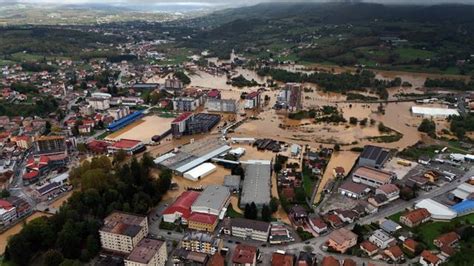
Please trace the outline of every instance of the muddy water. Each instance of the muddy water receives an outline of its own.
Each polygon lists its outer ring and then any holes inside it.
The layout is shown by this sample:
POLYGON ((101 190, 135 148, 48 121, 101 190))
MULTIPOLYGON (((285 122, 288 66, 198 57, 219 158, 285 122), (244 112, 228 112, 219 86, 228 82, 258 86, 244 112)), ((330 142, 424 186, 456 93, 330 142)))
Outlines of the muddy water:
MULTIPOLYGON (((9 237, 19 233, 23 227, 23 222, 20 222, 11 228, 1 234, 0 235, 0 252, 2 255, 4 251, 8 241, 9 237)), ((25 220, 28 222, 36 218, 46 216, 50 216, 50 214, 47 214, 39 212, 35 212, 25 220)))
POLYGON ((332 156, 329 162, 318 187, 317 193, 314 200, 314 203, 318 203, 321 197, 321 194, 325 187, 330 181, 334 179, 333 172, 334 167, 343 167, 347 173, 350 171, 359 155, 360 154, 348 151, 341 151, 339 152, 335 152, 332 156))

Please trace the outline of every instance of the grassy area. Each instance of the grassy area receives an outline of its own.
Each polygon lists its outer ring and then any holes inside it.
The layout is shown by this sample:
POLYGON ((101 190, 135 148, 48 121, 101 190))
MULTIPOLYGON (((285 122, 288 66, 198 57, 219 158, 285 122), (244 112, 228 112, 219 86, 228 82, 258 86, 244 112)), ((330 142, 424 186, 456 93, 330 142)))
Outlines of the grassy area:
POLYGON ((230 204, 227 210, 227 216, 231 218, 242 218, 243 216, 244 215, 240 213, 235 210, 234 209, 232 205, 230 204))
POLYGON ((403 134, 396 132, 396 134, 390 135, 385 135, 373 137, 368 137, 367 139, 374 142, 381 143, 390 143, 399 141, 403 136, 403 134))
POLYGON ((311 176, 307 173, 303 173, 303 186, 305 193, 307 196, 307 197, 311 198, 312 193, 314 188, 315 182, 311 176))
POLYGON ((474 213, 466 216, 458 217, 449 222, 429 222, 421 225, 413 230, 418 233, 420 237, 426 245, 430 248, 436 248, 433 244, 433 240, 440 235, 451 231, 462 226, 464 224, 474 224, 474 213))
POLYGON ((403 211, 398 213, 397 213, 390 216, 387 218, 395 222, 399 223, 400 216, 405 212, 403 211))
POLYGON ((103 139, 108 136, 110 132, 106 131, 105 132, 99 135, 99 137, 98 135, 96 139, 101 140, 99 139, 103 139))
POLYGON ((399 53, 401 61, 402 60, 414 60, 419 58, 420 59, 426 59, 430 58, 434 56, 434 53, 430 51, 412 48, 397 48, 395 51, 399 53))
POLYGON ((403 158, 409 159, 412 160, 418 160, 419 157, 423 155, 428 155, 426 156, 432 157, 436 155, 435 151, 438 150, 442 149, 444 147, 437 145, 430 145, 432 146, 418 147, 412 146, 404 149, 404 150, 399 153, 399 155, 403 158))

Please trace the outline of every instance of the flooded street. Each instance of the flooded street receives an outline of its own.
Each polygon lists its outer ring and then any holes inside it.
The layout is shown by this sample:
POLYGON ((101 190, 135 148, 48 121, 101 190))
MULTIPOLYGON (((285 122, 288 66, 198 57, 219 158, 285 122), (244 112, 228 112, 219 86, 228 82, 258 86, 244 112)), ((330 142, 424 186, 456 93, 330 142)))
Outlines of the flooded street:
POLYGON ((341 152, 336 152, 332 155, 331 159, 328 164, 321 180, 318 187, 317 193, 314 199, 314 203, 318 203, 321 197, 321 193, 322 193, 325 187, 330 181, 334 179, 333 173, 333 169, 337 167, 343 167, 346 173, 350 171, 358 157, 358 153, 347 151, 339 151, 341 152))

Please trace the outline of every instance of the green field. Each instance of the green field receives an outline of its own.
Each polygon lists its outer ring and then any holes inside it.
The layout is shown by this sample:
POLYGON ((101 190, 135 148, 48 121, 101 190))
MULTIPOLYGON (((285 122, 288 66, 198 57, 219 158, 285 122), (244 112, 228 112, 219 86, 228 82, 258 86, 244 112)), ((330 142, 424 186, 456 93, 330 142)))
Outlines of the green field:
POLYGON ((398 48, 395 50, 400 56, 401 61, 406 60, 425 59, 427 59, 431 58, 435 55, 433 52, 419 49, 411 48, 398 48))

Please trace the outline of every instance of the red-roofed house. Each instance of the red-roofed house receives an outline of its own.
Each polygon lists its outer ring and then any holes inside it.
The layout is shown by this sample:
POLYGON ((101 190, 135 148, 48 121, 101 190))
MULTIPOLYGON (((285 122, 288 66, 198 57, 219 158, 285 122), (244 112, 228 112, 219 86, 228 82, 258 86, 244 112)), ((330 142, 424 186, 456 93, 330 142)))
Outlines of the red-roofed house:
POLYGON ((238 265, 249 266, 255 266, 256 264, 257 252, 257 248, 253 246, 241 244, 238 244, 235 248, 234 253, 232 259, 232 264, 236 266, 238 265))
POLYGON ((426 208, 420 208, 420 209, 416 209, 408 212, 400 216, 400 222, 405 225, 412 228, 426 222, 431 218, 431 215, 426 208))
POLYGON ((403 243, 403 247, 407 250, 414 254, 416 253, 416 248, 418 244, 415 240, 411 239, 406 239, 403 243))
POLYGON ((327 229, 327 224, 320 218, 318 217, 314 217, 309 219, 309 223, 311 227, 316 233, 320 234, 326 232, 328 228, 327 229))
POLYGON ((455 232, 448 232, 450 233, 446 233, 434 239, 433 242, 434 245, 440 248, 445 246, 449 246, 450 247, 457 243, 460 239, 460 236, 455 232))
POLYGON ((194 191, 185 191, 177 198, 175 202, 168 207, 163 213, 163 220, 166 222, 173 223, 180 218, 182 223, 186 224, 191 214, 191 206, 196 200, 200 194, 194 191))
POLYGON ((438 256, 427 250, 424 250, 421 254, 419 261, 420 264, 426 266, 435 266, 440 265, 442 261, 438 256))
POLYGON ((340 262, 332 256, 325 256, 322 261, 321 264, 321 266, 340 266, 340 262))
POLYGON ((27 171, 34 171, 38 172, 41 175, 45 173, 48 169, 49 161, 50 161, 48 157, 46 156, 32 156, 27 159, 26 167, 27 171))
POLYGON ((221 97, 221 93, 220 91, 216 89, 214 89, 210 90, 207 94, 208 99, 209 98, 220 99, 221 97))
POLYGON ((244 104, 244 108, 247 109, 252 109, 256 108, 260 106, 261 98, 261 96, 259 92, 255 91, 246 95, 244 104))
POLYGON ((404 257, 403 253, 399 246, 395 245, 384 250, 385 255, 387 255, 391 260, 396 262, 401 261, 404 257))
POLYGON ((376 254, 378 250, 378 247, 374 244, 369 241, 365 241, 360 244, 360 246, 361 250, 365 252, 368 256, 372 256, 376 254))
POLYGON ((25 173, 22 178, 25 185, 28 185, 37 182, 40 176, 38 171, 32 171, 25 173))
POLYGON ((107 147, 111 145, 108 142, 96 140, 90 141, 92 142, 87 143, 87 147, 90 152, 97 154, 102 154, 107 152, 107 147))
POLYGON ((0 199, 0 222, 2 225, 6 225, 9 224, 17 218, 16 209, 10 202, 6 200, 0 199))
POLYGON ((271 259, 272 266, 293 266, 294 264, 294 256, 290 254, 283 254, 275 252, 275 253, 272 254, 272 261, 271 259))
POLYGON ((202 231, 213 232, 215 229, 217 225, 218 221, 218 219, 216 215, 193 212, 190 216, 188 220, 188 228, 191 229, 202 231))
POLYGON ((128 139, 120 139, 120 140, 107 147, 107 149, 109 154, 113 154, 120 150, 124 150, 128 155, 132 155, 145 150, 146 148, 145 146, 141 141, 128 139))

